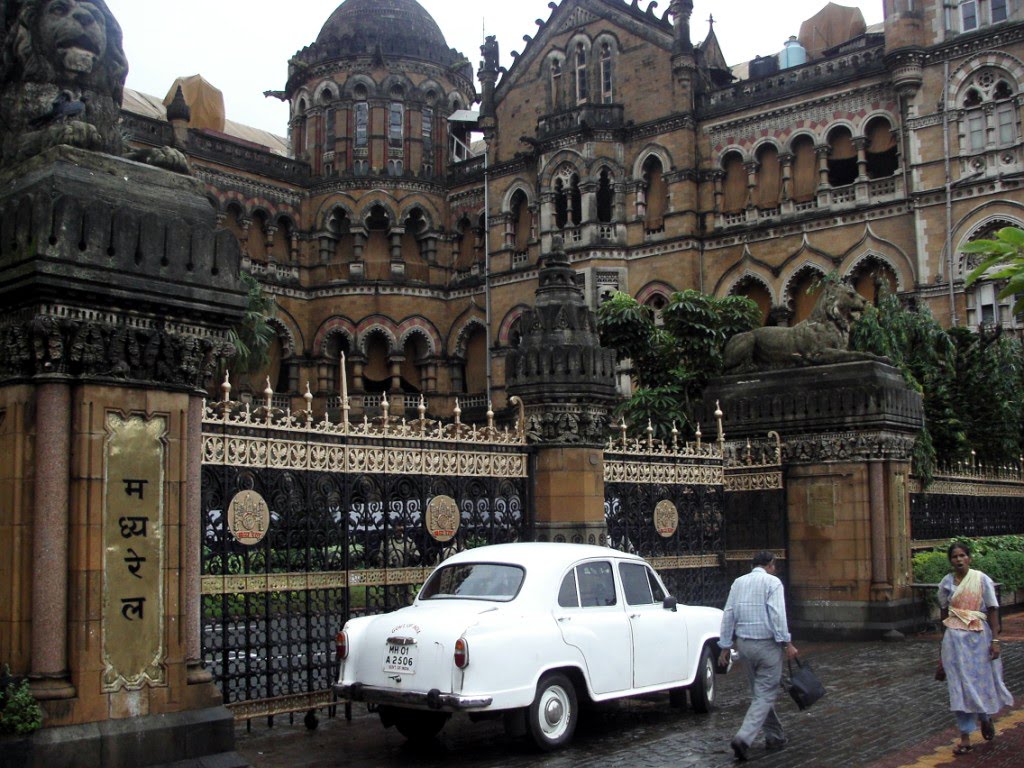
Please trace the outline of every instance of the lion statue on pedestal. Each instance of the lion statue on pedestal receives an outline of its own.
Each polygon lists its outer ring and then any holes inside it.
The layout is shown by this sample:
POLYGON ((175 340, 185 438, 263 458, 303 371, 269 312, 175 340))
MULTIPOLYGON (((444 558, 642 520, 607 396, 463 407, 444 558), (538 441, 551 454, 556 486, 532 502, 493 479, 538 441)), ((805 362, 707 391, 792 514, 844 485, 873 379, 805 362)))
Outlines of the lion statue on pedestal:
POLYGON ((184 155, 171 148, 169 158, 166 150, 127 152, 119 127, 124 84, 128 69, 120 27, 103 0, 0 0, 0 20, 3 24, 3 44, 0 62, 0 164, 10 166, 60 144, 150 162, 175 171, 188 171, 184 155))
POLYGON ((724 352, 724 373, 729 374, 866 360, 889 362, 888 358, 848 349, 851 324, 862 315, 868 303, 851 286, 840 283, 831 283, 824 287, 809 317, 793 327, 768 326, 737 334, 727 341, 724 352))

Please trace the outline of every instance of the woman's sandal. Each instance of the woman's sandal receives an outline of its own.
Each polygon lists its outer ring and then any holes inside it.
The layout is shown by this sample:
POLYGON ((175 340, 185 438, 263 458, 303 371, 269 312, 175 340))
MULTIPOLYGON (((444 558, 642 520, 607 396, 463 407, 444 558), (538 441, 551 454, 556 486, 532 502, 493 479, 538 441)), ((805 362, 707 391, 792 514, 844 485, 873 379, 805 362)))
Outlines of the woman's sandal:
POLYGON ((973 746, 969 744, 958 744, 953 750, 953 755, 958 756, 966 754, 972 751, 973 746))
POLYGON ((994 739, 995 735, 995 731, 994 724, 991 719, 987 720, 983 720, 980 725, 980 730, 983 737, 986 741, 990 741, 994 739))

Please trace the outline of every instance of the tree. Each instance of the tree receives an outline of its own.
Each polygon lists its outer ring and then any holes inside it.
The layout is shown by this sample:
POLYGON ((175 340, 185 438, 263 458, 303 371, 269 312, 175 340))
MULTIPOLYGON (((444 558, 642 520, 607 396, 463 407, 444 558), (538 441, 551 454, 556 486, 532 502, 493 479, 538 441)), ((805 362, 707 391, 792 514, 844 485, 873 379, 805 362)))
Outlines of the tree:
POLYGON ((247 307, 242 320, 229 331, 229 338, 235 349, 235 355, 226 367, 236 380, 243 376, 262 371, 269 363, 269 352, 275 333, 268 321, 276 309, 276 303, 274 297, 265 293, 257 279, 247 272, 240 272, 240 278, 247 291, 247 307))
POLYGON ((674 293, 661 314, 659 325, 652 310, 624 293, 616 293, 601 305, 598 311, 598 327, 603 346, 615 348, 618 361, 630 360, 636 387, 631 397, 615 410, 615 420, 624 418, 635 434, 644 434, 649 420, 659 439, 670 440, 673 425, 692 432, 691 415, 709 379, 721 371, 724 344, 732 334, 754 328, 760 319, 760 311, 756 304, 745 297, 731 296, 720 299, 692 290, 674 293))

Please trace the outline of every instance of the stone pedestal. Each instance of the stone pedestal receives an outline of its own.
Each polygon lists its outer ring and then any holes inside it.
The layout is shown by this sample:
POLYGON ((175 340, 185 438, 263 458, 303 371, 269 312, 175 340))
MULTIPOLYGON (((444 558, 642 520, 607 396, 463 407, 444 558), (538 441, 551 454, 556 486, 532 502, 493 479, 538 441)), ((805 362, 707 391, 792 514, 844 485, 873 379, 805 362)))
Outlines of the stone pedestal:
POLYGON ((227 330, 241 317, 247 301, 239 280, 240 253, 232 235, 216 230, 214 213, 198 180, 110 156, 60 146, 0 173, 0 490, 0 545, 5 554, 0 589, 0 658, 29 679, 46 715, 43 731, 35 735, 34 761, 47 765, 143 766, 197 758, 233 750, 232 718, 199 661, 199 467, 203 389, 217 362, 230 352, 227 330))
POLYGON ((705 407, 719 400, 725 415, 724 424, 727 439, 760 438, 773 429, 782 436, 789 532, 788 561, 790 621, 797 636, 877 638, 887 632, 912 628, 915 608, 910 594, 909 477, 913 442, 924 425, 921 396, 906 385, 896 368, 876 362, 854 362, 726 377, 716 380, 706 393, 705 407))

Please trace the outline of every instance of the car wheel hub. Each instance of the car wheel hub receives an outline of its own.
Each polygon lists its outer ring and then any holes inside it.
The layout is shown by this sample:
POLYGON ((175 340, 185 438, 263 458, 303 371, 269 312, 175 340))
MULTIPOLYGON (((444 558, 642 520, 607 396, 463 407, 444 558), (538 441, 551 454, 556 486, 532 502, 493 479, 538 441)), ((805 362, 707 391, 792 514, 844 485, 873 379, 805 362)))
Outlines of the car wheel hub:
POLYGON ((552 698, 547 703, 545 707, 544 714, 546 720, 549 726, 555 726, 561 721, 564 715, 564 708, 561 701, 556 698, 552 698))

